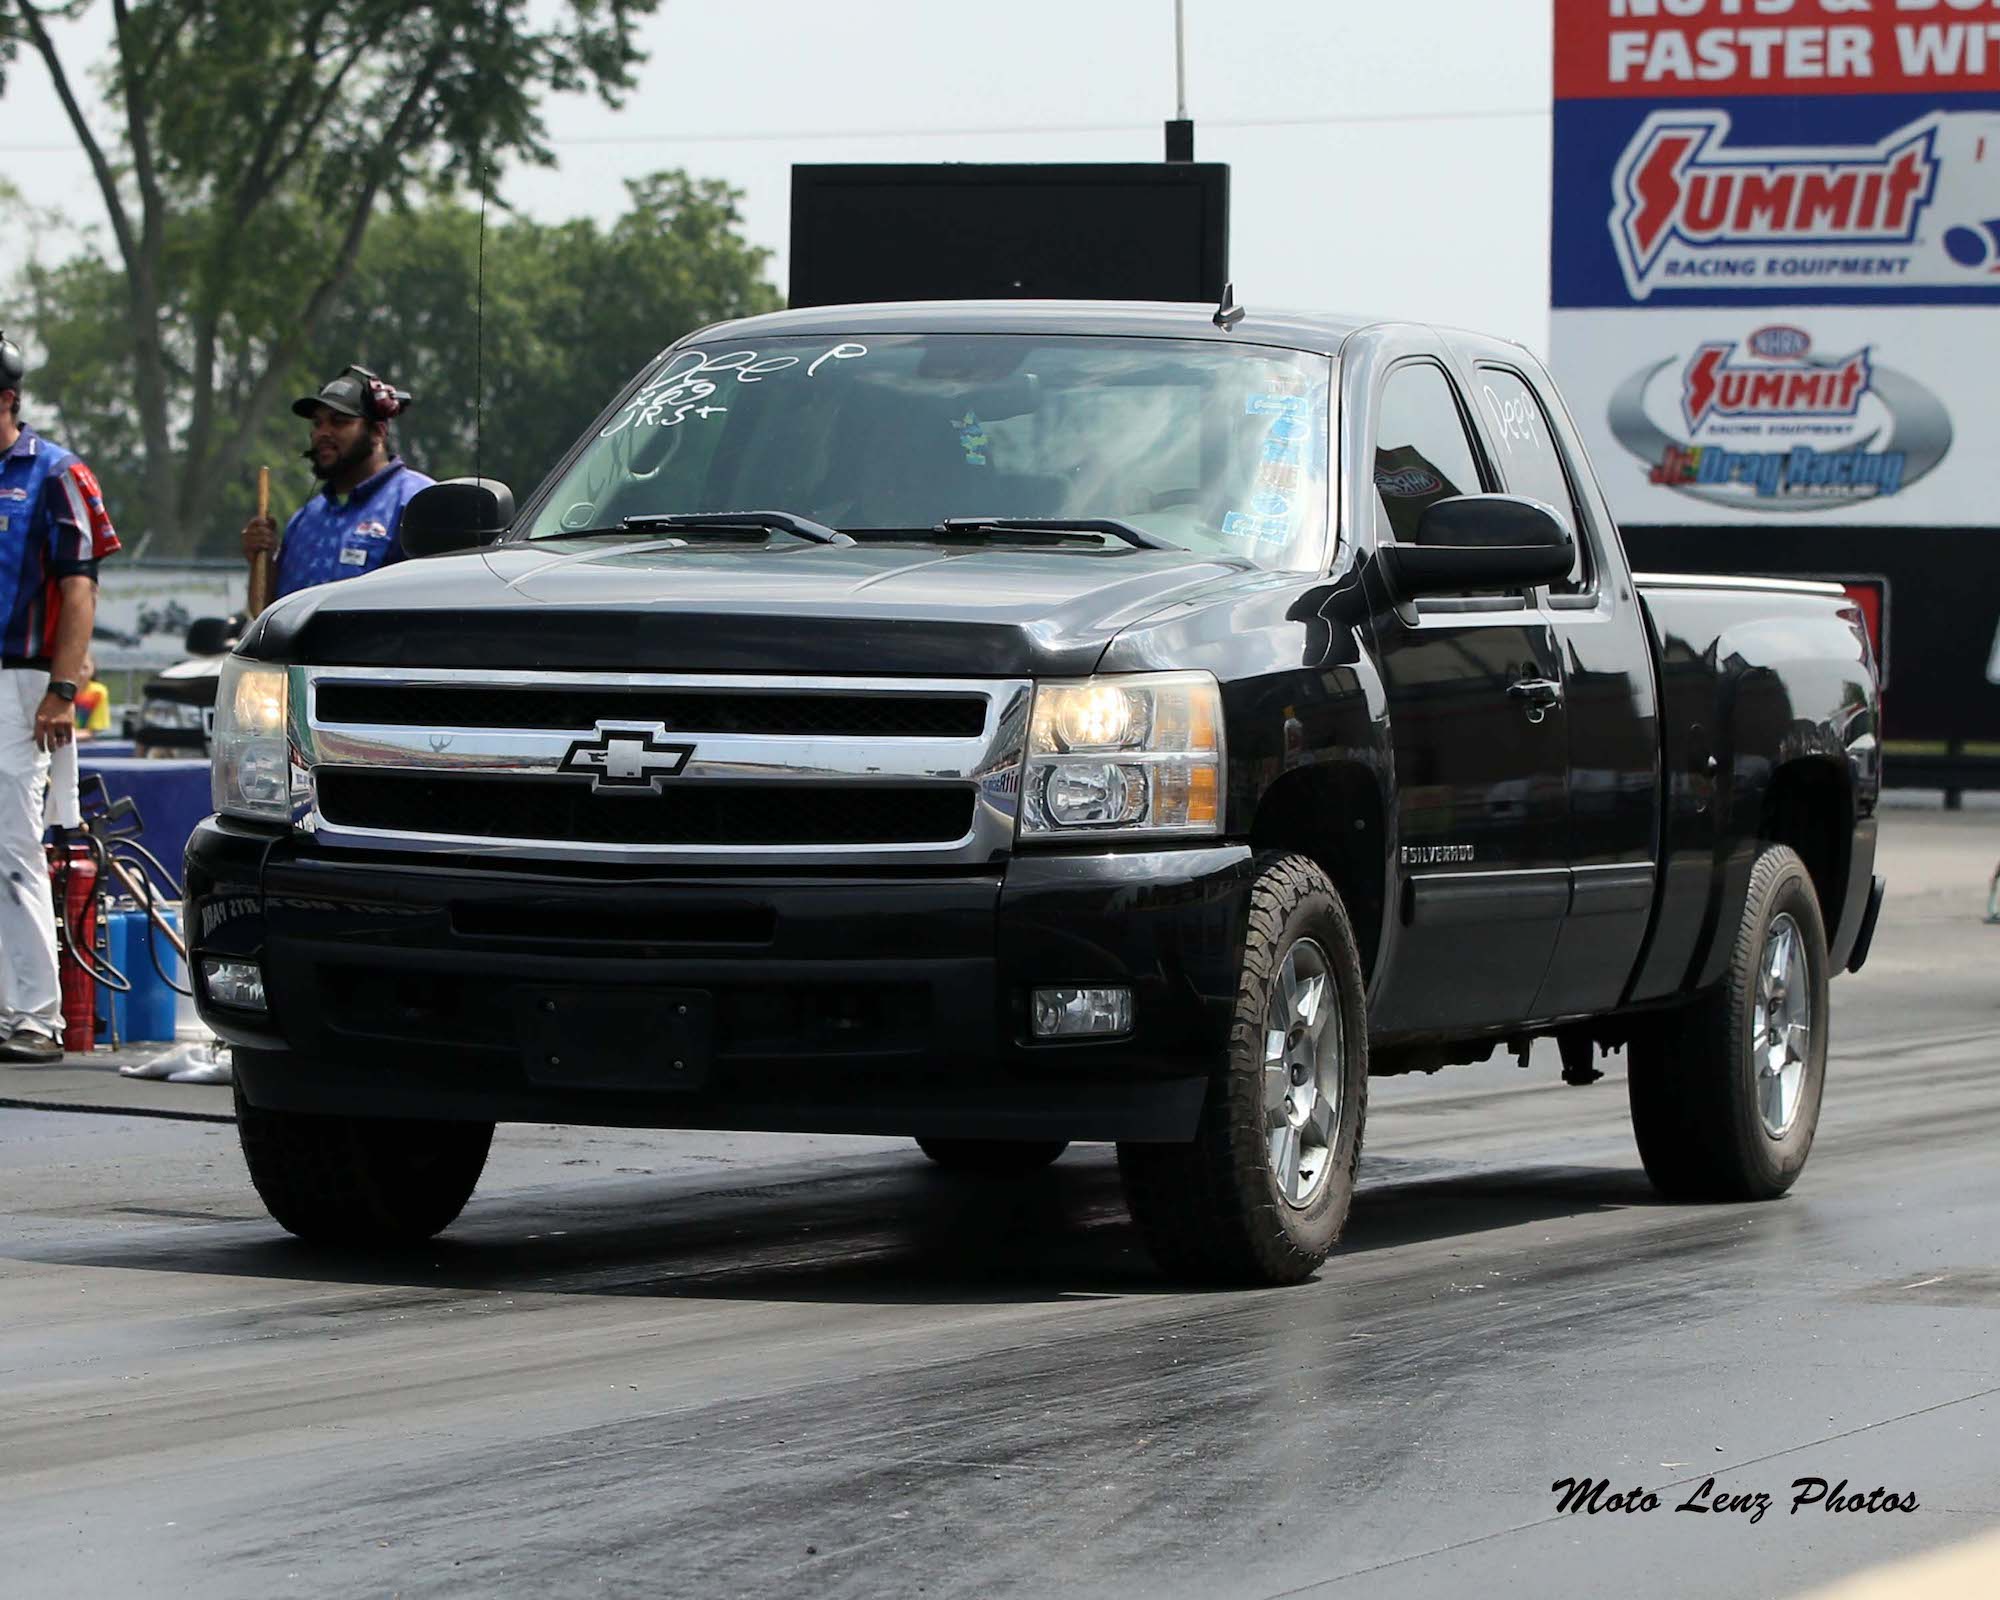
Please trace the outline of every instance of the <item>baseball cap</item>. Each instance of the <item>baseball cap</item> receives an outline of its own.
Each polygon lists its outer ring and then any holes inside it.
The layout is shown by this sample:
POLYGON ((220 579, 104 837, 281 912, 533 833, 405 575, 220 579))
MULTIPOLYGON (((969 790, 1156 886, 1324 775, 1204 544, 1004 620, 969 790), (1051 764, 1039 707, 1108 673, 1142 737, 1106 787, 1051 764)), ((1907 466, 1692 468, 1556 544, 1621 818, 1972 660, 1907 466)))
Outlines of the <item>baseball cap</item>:
POLYGON ((358 417, 367 415, 364 382, 355 372, 345 372, 326 383, 316 395, 298 398, 291 409, 299 417, 311 419, 318 407, 323 406, 343 415, 358 417))

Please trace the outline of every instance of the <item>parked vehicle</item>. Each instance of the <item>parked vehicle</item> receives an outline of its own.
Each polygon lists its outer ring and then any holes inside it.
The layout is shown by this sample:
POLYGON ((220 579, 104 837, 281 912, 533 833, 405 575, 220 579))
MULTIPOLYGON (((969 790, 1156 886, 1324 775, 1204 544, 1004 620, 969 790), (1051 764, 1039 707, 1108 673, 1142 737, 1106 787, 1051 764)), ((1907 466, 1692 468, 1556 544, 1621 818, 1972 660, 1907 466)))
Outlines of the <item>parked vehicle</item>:
POLYGON ((201 1015, 235 1045, 239 1130, 253 1180, 276 1220, 304 1238, 380 1244, 429 1236, 458 1215, 500 1120, 913 1135, 945 1167, 1025 1173, 1076 1141, 1115 1141, 1132 1213, 1163 1267, 1207 1279, 1281 1282, 1312 1273, 1338 1237, 1353 1191, 1370 1075, 1432 1069, 1551 1037, 1576 1082, 1600 1049, 1628 1049, 1631 1111, 1646 1171, 1672 1197, 1748 1199, 1783 1193, 1807 1161, 1825 1081, 1829 979, 1862 963, 1876 915, 1877 682, 1859 612, 1829 584, 1634 577, 1570 420, 1540 363, 1515 344, 1423 327, 1151 305, 950 303, 799 310, 700 331, 646 366, 518 511, 503 486, 461 479, 417 496, 402 528, 415 562, 281 601, 254 624, 221 676, 213 818, 190 843, 187 887, 201 1015))
POLYGON ((137 757, 185 757, 209 755, 218 681, 229 652, 242 633, 248 619, 240 615, 227 618, 203 617, 190 624, 184 643, 187 658, 166 668, 145 683, 138 721, 133 733, 137 757))

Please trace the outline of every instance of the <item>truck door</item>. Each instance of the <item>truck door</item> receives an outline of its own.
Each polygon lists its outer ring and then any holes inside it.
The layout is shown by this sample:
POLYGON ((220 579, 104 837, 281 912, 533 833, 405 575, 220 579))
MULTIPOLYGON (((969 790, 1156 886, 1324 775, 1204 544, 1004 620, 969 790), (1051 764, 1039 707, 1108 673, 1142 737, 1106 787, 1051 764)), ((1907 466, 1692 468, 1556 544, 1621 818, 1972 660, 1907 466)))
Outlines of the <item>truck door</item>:
MULTIPOLYGON (((1385 1035, 1457 1030, 1526 1019, 1545 976, 1568 902, 1565 715, 1550 617, 1527 595, 1513 593, 1428 598, 1379 615, 1374 623, 1394 748, 1396 855, 1392 867, 1400 900, 1394 952, 1372 1005, 1374 1031, 1385 1035)), ((1417 358, 1392 366, 1381 382, 1371 454, 1377 541, 1415 541, 1421 511, 1435 501, 1488 486, 1458 386, 1438 361, 1417 358)))
POLYGON ((1539 1018, 1605 1011, 1618 1005, 1637 961, 1654 899, 1659 805, 1659 740, 1649 638, 1612 526, 1558 406, 1547 404, 1520 367, 1483 361, 1475 369, 1476 401, 1508 491, 1542 500, 1566 517, 1576 537, 1577 555, 1570 574, 1541 593, 1561 659, 1568 756, 1567 861, 1572 870, 1571 908, 1532 1014, 1539 1018))

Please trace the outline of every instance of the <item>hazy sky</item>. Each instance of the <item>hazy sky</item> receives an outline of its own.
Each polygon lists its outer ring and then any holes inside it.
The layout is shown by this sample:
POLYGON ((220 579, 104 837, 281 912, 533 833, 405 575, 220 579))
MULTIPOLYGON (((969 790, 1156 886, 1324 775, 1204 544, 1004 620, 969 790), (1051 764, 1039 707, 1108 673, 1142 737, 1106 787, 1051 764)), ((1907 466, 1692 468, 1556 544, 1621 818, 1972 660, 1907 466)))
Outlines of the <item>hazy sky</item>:
MULTIPOLYGON (((1546 348, 1551 0, 1186 0, 1188 101, 1200 158, 1232 165, 1232 275, 1245 305, 1366 311, 1468 325, 1546 348)), ((773 250, 772 280, 784 287, 791 162, 1158 160, 1174 97, 1173 0, 1007 0, 976 6, 906 0, 669 0, 643 33, 649 60, 621 111, 571 98, 546 107, 559 166, 511 173, 500 186, 506 200, 539 219, 620 211, 624 179, 675 165, 740 187, 748 237, 773 250)), ((37 59, 25 53, 10 78, 0 139, 5 175, 32 201, 100 221, 95 189, 37 59)), ((61 32, 75 68, 102 46, 106 6, 61 32)))

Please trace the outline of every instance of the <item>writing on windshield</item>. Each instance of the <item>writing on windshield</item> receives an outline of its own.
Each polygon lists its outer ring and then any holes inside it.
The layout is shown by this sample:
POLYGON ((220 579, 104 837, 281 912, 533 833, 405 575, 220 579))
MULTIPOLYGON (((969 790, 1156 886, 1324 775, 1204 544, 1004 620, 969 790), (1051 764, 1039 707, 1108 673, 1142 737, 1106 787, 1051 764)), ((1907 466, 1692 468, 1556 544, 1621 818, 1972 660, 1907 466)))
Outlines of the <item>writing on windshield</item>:
POLYGON ((691 416, 703 420, 726 413, 728 406, 713 399, 727 382, 746 385, 801 366, 810 379, 828 362, 856 359, 868 355, 868 347, 858 342, 840 342, 811 358, 792 354, 760 355, 756 350, 736 350, 718 355, 698 349, 680 351, 667 358, 599 436, 608 437, 631 427, 669 427, 679 425, 691 416))

